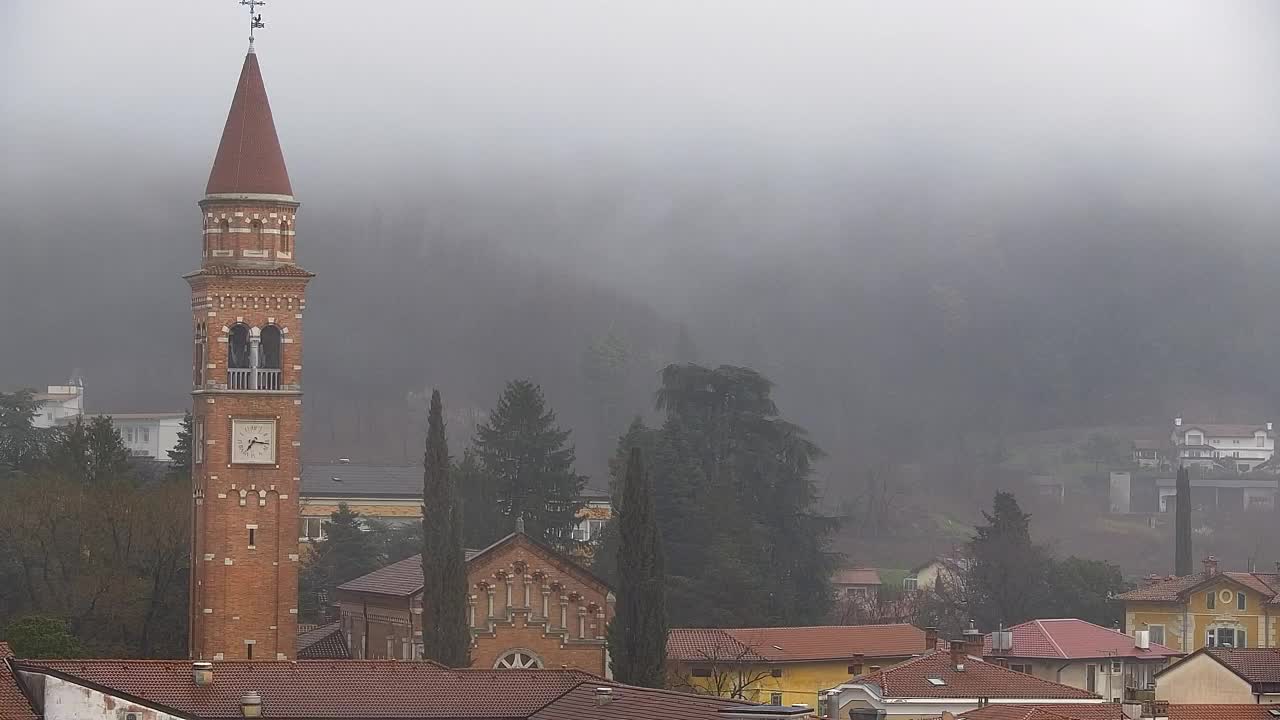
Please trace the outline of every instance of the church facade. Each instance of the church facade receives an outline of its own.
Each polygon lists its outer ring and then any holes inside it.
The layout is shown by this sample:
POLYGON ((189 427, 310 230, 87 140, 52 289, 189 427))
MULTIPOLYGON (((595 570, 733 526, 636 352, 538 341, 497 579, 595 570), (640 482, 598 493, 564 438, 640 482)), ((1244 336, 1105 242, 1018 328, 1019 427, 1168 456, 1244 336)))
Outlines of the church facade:
POLYGON ((200 268, 187 275, 192 316, 193 518, 189 647, 195 660, 293 660, 297 629, 297 603, 303 322, 307 282, 314 276, 297 265, 296 230, 298 202, 294 199, 256 54, 251 47, 244 62, 203 198, 199 202, 201 213, 200 268))

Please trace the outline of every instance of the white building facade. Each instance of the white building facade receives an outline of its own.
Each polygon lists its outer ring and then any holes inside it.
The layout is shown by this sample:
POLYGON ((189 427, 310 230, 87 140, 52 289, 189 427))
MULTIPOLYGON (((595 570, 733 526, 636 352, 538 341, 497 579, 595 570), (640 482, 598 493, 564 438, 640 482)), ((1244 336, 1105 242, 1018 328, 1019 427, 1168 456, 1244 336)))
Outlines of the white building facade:
POLYGON ((1176 463, 1206 467, 1221 467, 1229 465, 1239 472, 1248 472, 1271 459, 1274 452, 1274 435, 1272 422, 1255 425, 1216 424, 1190 424, 1177 417, 1170 438, 1175 450, 1176 463))

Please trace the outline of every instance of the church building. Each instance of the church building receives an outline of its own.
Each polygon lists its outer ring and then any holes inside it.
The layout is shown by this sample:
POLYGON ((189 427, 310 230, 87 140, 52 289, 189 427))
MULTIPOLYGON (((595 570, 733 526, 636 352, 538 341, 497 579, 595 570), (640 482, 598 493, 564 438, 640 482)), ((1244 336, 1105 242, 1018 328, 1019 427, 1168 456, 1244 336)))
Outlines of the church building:
POLYGON ((249 46, 200 207, 202 235, 199 269, 184 276, 191 288, 193 355, 193 527, 189 645, 191 658, 205 661, 294 659, 297 628, 300 444, 302 405, 302 330, 307 282, 314 276, 297 265, 296 214, 298 209, 279 144, 257 56, 249 46))

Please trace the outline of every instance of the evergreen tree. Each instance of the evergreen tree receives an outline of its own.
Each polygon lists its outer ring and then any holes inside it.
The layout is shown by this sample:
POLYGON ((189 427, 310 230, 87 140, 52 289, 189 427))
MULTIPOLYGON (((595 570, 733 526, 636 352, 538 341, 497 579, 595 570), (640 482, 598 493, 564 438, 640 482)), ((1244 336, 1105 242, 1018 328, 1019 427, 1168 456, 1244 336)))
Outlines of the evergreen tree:
POLYGON ((335 589, 339 585, 383 566, 386 560, 379 539, 373 534, 366 531, 364 523, 359 513, 351 510, 345 503, 340 503, 325 525, 325 538, 312 546, 312 551, 305 559, 300 575, 300 614, 305 621, 318 622, 326 620, 335 589))
POLYGON ((84 653, 80 640, 70 632, 67 622, 58 618, 36 615, 29 615, 12 621, 3 627, 3 636, 11 646, 15 656, 22 658, 61 659, 82 657, 84 653))
POLYGON ((172 480, 189 482, 191 478, 193 451, 193 419, 190 411, 186 411, 177 438, 175 447, 167 451, 169 460, 168 477, 172 480))
POLYGON ((465 547, 474 548, 486 547, 501 536, 507 525, 496 494, 496 485, 486 474, 474 450, 469 448, 463 452, 462 460, 453 464, 450 470, 459 493, 463 515, 462 529, 465 547))
POLYGON ((424 466, 422 570, 424 577, 422 601, 422 631, 425 657, 451 667, 465 667, 470 665, 469 651, 471 638, 467 622, 467 580, 461 528, 462 516, 461 505, 451 472, 440 394, 433 390, 430 402, 424 466))
POLYGON ((972 618, 983 628, 995 627, 1000 623, 1011 625, 1036 617, 1050 599, 1047 595, 1048 574, 1051 557, 1047 550, 1033 543, 1030 534, 1030 514, 1023 512, 1012 493, 999 492, 995 495, 992 513, 983 513, 986 524, 978 527, 969 544, 971 559, 969 608, 972 618))
POLYGON ((80 418, 63 430, 60 439, 50 447, 50 467, 56 474, 90 485, 107 483, 133 475, 130 455, 121 437, 109 417, 99 416, 87 421, 80 418))
POLYGON ((517 518, 523 518, 527 533, 563 550, 574 546, 573 532, 579 521, 578 515, 584 506, 579 497, 587 479, 574 471, 574 448, 567 444, 570 433, 557 427, 555 412, 546 407, 541 387, 525 379, 508 382, 487 424, 479 425, 473 444, 476 457, 484 471, 482 480, 491 485, 480 494, 492 497, 501 515, 501 523, 487 534, 491 542, 514 530, 517 518))
POLYGON ((1175 513, 1175 574, 1180 577, 1185 577, 1191 575, 1193 570, 1192 555, 1193 557, 1191 524, 1191 486, 1188 468, 1180 466, 1177 473, 1176 484, 1175 513))
POLYGON ((667 626, 663 553, 649 477, 645 470, 640 447, 632 447, 622 493, 622 504, 618 509, 620 540, 617 557, 619 579, 617 613, 608 630, 611 664, 615 677, 622 682, 645 687, 663 687, 665 680, 664 668, 666 653, 667 626))

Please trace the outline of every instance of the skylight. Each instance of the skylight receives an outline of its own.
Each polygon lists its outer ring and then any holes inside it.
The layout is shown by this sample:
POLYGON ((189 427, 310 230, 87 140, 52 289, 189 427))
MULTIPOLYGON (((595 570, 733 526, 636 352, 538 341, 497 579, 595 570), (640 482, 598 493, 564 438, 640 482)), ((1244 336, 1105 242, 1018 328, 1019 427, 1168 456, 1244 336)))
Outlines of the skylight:
POLYGON ((931 685, 936 686, 945 686, 946 684, 945 680, 938 678, 934 677, 930 677, 926 679, 931 685))

